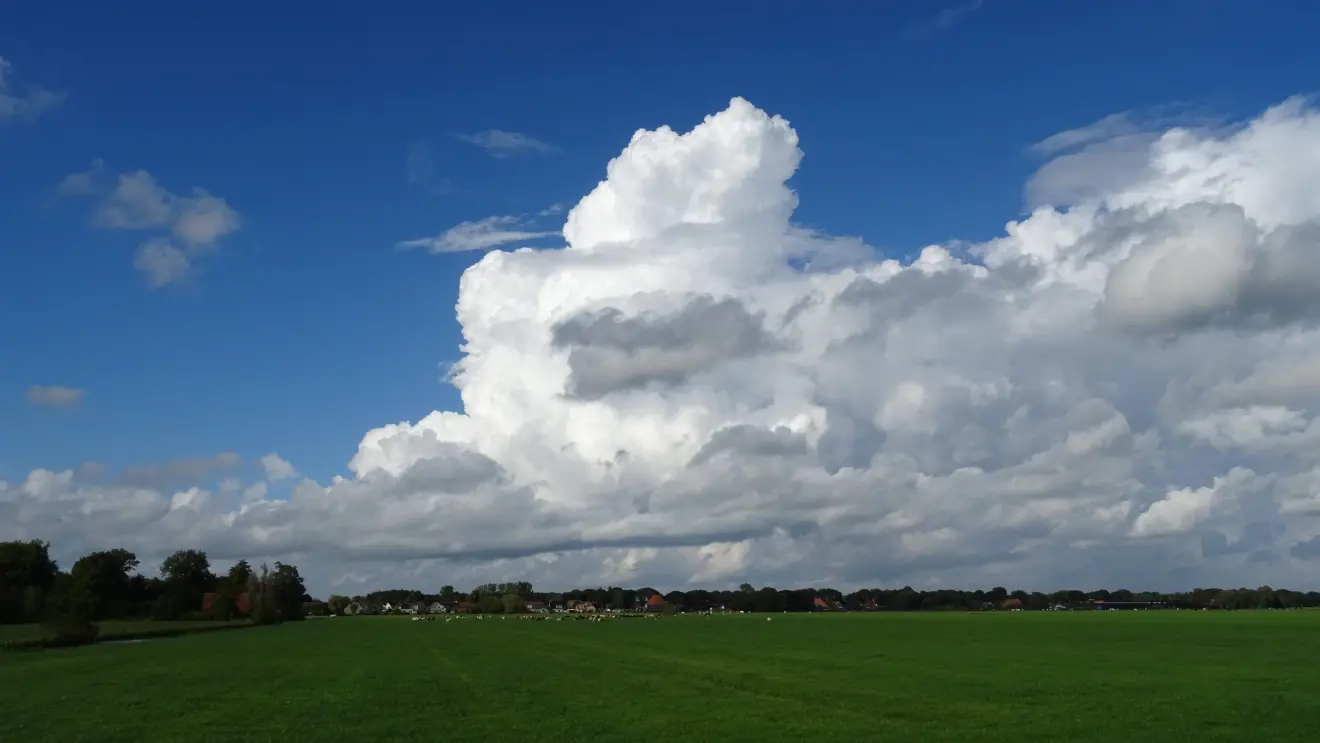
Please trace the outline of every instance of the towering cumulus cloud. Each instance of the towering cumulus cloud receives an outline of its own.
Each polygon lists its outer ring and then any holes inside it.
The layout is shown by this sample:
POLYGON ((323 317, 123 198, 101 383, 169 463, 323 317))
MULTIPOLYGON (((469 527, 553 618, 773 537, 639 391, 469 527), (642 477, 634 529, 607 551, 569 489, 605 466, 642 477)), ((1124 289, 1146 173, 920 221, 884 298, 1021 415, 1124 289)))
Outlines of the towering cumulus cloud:
MULTIPOLYGON (((958 249, 929 245, 909 264, 875 258, 855 241, 828 238, 790 223, 798 198, 785 184, 800 164, 798 136, 788 123, 739 99, 689 132, 638 131, 605 178, 567 214, 564 249, 490 252, 462 276, 457 310, 467 349, 453 373, 466 413, 442 412, 368 432, 350 464, 354 477, 326 486, 303 480, 289 501, 174 496, 94 488, 96 498, 131 500, 150 526, 121 527, 126 516, 71 515, 60 528, 123 534, 178 530, 237 554, 318 553, 359 579, 390 569, 379 558, 423 558, 418 569, 448 576, 524 575, 543 582, 863 584, 1006 582, 1034 587, 1309 581, 1320 526, 1320 118, 1301 101, 1288 101, 1239 128, 1123 135, 1124 157, 1093 173, 1087 153, 1060 153, 1041 173, 1067 185, 1068 202, 1039 207, 996 240, 958 249)), ((19 509, 68 507, 66 489, 94 487, 35 474, 3 495, 19 509)))

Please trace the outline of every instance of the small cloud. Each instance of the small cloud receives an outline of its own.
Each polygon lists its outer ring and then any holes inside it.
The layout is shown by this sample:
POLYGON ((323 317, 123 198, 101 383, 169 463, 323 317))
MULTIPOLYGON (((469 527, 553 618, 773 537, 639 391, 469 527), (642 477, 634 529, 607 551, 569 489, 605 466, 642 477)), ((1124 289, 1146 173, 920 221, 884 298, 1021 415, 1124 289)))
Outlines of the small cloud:
POLYGON ((78 406, 85 396, 85 390, 81 389, 61 386, 50 386, 32 385, 27 392, 27 399, 30 404, 61 408, 70 408, 78 406))
MULTIPOLYGON (((134 256, 134 267, 145 273, 148 287, 157 288, 182 281, 190 275, 197 258, 214 249, 218 240, 242 228, 242 217, 225 199, 213 195, 203 188, 193 188, 190 195, 175 194, 160 185, 148 171, 139 170, 120 175, 112 189, 101 198, 95 212, 95 222, 99 227, 122 230, 167 230, 168 234, 149 238, 140 245, 134 256)), ((99 184, 105 165, 97 159, 89 170, 67 176, 56 188, 60 195, 97 194, 102 190, 99 184)))
POLYGON ((509 216, 492 216, 480 220, 464 222, 435 237, 409 240, 398 243, 396 247, 400 249, 424 248, 433 253, 450 253, 492 249, 505 244, 548 237, 560 234, 554 231, 529 231, 517 228, 523 223, 519 217, 509 216))
POLYGON ((91 164, 87 170, 70 174, 64 177, 56 187, 56 195, 63 197, 92 195, 100 191, 100 182, 104 174, 104 161, 98 157, 91 164))
POLYGON ((166 238, 154 238, 143 243, 138 249, 134 258, 134 267, 144 273, 149 287, 158 288, 181 281, 187 276, 191 267, 191 260, 183 251, 176 247, 166 238))
POLYGON ((933 16, 914 21, 908 25, 905 31, 908 38, 918 40, 930 38, 962 21, 968 15, 980 9, 984 5, 983 0, 968 0, 960 4, 946 8, 933 16))
POLYGON ((428 191, 435 195, 445 195, 451 192, 453 187, 452 182, 447 179, 438 177, 435 159, 430 143, 425 141, 416 141, 408 145, 405 161, 405 176, 409 185, 428 191))
POLYGON ((203 189, 195 187, 192 197, 180 200, 176 218, 171 229, 171 234, 190 248, 206 248, 214 244, 220 237, 238 230, 242 226, 239 214, 222 198, 213 196, 203 189))
POLYGON ((28 86, 20 92, 13 82, 12 64, 0 56, 0 122, 20 119, 31 120, 62 102, 65 97, 63 93, 52 91, 36 86, 28 86))
POLYGON ((297 472, 293 465, 276 453, 272 452, 264 456, 259 461, 269 481, 278 481, 288 479, 297 476, 297 472))
POLYGON ((556 203, 538 212, 537 211, 537 216, 544 217, 555 215, 561 213, 564 208, 562 204, 556 203))
POLYGON ((535 152, 546 153, 555 150, 554 146, 522 133, 490 129, 470 135, 454 134, 455 138, 482 148, 494 157, 507 158, 522 153, 535 152))

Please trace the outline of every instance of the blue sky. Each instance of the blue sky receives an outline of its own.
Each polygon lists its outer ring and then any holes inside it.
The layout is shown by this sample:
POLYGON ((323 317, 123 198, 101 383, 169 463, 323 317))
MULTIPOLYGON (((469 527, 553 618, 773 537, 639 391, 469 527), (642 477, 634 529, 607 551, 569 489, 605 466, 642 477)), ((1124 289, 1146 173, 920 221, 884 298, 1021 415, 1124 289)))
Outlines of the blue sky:
MULTIPOLYGON (((978 6, 954 1, 829 4, 763 3, 622 8, 620 4, 574 3, 568 12, 542 3, 271 4, 37 3, 6 10, 0 37, 11 93, 37 86, 63 96, 39 115, 0 123, 0 479, 95 460, 116 468, 232 450, 250 459, 275 449, 318 480, 342 472, 364 430, 459 405, 455 391, 441 382, 443 365, 460 357, 454 306, 459 275, 481 254, 394 250, 400 240, 436 235, 460 222, 574 204, 601 179, 634 130, 667 124, 684 132, 737 95, 792 122, 807 154, 792 184, 804 197, 796 220, 834 234, 855 235, 897 256, 936 241, 991 238, 1022 208, 1022 185, 1039 163, 1026 149, 1032 142, 1116 112, 1175 105, 1217 116, 1242 117, 1315 86, 1320 57, 1312 39, 1319 11, 1303 2, 1039 2, 988 0, 978 6), (90 198, 56 197, 56 185, 98 158, 109 176, 143 170, 175 195, 201 186, 241 214, 241 229, 221 237, 190 283, 150 290, 132 264, 142 233, 96 227, 90 198), (552 147, 500 158, 458 137, 490 130, 521 133, 552 147), (24 396, 32 384, 86 389, 86 398, 73 410, 32 404, 24 396), (431 155, 424 183, 409 180, 408 154, 423 142, 431 155)), ((558 230, 551 216, 534 220, 533 229, 558 230)))

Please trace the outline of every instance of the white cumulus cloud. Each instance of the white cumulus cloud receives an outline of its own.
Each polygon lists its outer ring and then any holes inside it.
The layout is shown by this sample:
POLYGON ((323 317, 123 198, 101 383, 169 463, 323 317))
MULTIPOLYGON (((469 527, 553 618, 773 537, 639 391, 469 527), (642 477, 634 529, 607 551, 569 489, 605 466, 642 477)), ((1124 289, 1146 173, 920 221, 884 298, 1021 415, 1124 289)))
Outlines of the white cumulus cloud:
POLYGON ((352 476, 321 483, 304 478, 285 500, 235 481, 214 492, 164 489, 42 471, 0 488, 2 530, 83 544, 196 544, 222 556, 314 555, 313 586, 434 585, 519 577, 558 587, 611 581, 668 586, 749 581, 757 584, 1185 588, 1199 583, 1315 586, 1313 560, 1320 556, 1320 448, 1312 445, 1320 403, 1320 116, 1301 100, 1288 101, 1237 127, 1146 132, 1138 142, 1127 124, 1085 134, 1088 143, 1112 134, 1138 155, 1130 168, 1070 172, 1071 201, 1038 208, 987 243, 926 246, 912 263, 873 258, 866 246, 796 228, 790 221, 799 197, 785 185, 801 162, 798 134, 788 122, 737 99, 691 131, 639 130, 600 183, 567 214, 564 250, 489 251, 462 276, 457 306, 466 352, 451 374, 465 412, 441 412, 367 431, 350 462, 352 476))
POLYGON ((290 462, 286 460, 277 453, 272 452, 264 456, 259 460, 268 480, 273 481, 287 480, 298 475, 297 471, 290 462))

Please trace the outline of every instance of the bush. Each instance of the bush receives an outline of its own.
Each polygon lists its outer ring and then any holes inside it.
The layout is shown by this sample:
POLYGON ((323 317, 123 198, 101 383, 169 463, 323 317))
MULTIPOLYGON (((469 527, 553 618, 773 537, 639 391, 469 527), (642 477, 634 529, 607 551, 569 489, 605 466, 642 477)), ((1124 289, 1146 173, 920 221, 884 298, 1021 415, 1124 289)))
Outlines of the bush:
POLYGON ((49 618, 43 625, 43 630, 48 635, 48 646, 65 647, 92 644, 98 639, 99 631, 95 624, 85 616, 76 614, 68 614, 49 618))
POLYGON ((214 619, 220 621, 229 621, 237 616, 237 608, 235 600, 230 596, 224 593, 216 595, 211 605, 209 619, 214 619))
POLYGON ((169 621, 178 619, 180 615, 176 601, 171 596, 160 596, 152 603, 151 610, 151 619, 158 621, 169 621))

